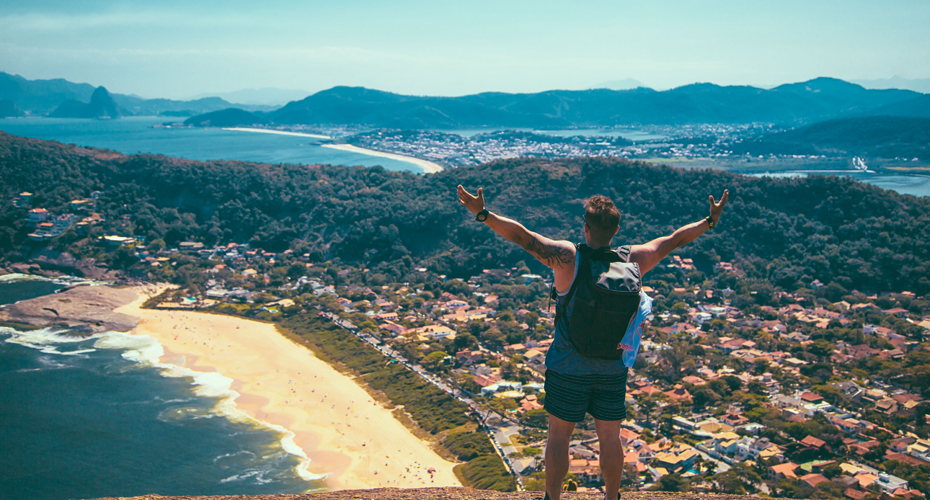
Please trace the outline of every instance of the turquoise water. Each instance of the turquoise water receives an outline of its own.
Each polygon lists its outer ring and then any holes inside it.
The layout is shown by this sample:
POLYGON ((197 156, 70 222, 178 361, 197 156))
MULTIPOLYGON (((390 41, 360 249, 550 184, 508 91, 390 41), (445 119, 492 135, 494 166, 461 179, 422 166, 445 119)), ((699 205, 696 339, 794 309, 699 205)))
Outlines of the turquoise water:
MULTIPOLYGON (((155 493, 164 496, 299 493, 321 489, 321 483, 303 478, 297 472, 301 459, 282 448, 281 434, 229 411, 226 394, 207 385, 194 385, 195 379, 146 362, 145 353, 157 345, 148 337, 111 332, 83 339, 49 329, 22 331, 0 327, 0 472, 0 500, 57 500, 69 498, 129 497, 155 493)), ((0 303, 11 303, 34 295, 40 286, 48 293, 61 286, 20 281, 0 283, 0 303)))
MULTIPOLYGON (((908 194, 916 196, 930 196, 930 176, 918 175, 880 175, 860 172, 840 173, 831 172, 823 175, 841 175, 851 177, 862 182, 868 183, 887 190, 893 190, 902 194, 908 194)), ((786 171, 780 172, 747 174, 756 177, 789 178, 806 177, 809 172, 802 172, 786 171)))
MULTIPOLYGON (((166 117, 130 117, 113 120, 60 119, 38 117, 0 119, 0 130, 14 135, 57 141, 69 144, 110 149, 127 154, 142 153, 162 154, 196 160, 238 160, 268 163, 321 164, 373 166, 380 165, 389 170, 423 172, 420 167, 412 163, 320 147, 314 138, 203 128, 166 129, 150 127, 171 120, 166 117)), ((883 188, 917 196, 930 196, 930 176, 883 175, 851 173, 854 178, 883 188)), ((611 135, 639 141, 663 137, 631 129, 576 129, 572 130, 537 130, 533 132, 560 136, 587 135, 611 135)), ((468 137, 498 129, 443 130, 468 137)), ((790 172, 781 175, 796 175, 790 172)))
POLYGON ((369 167, 379 165, 388 170, 422 172, 421 168, 413 163, 320 147, 318 139, 313 138, 206 128, 152 128, 150 126, 170 121, 170 117, 129 117, 116 120, 64 119, 37 117, 0 119, 0 130, 13 135, 57 141, 67 144, 109 149, 126 154, 145 153, 161 154, 195 160, 237 160, 266 163, 325 164, 369 167))
POLYGON ((851 174, 849 175, 855 179, 875 185, 883 189, 895 191, 904 194, 910 194, 916 196, 930 196, 930 176, 924 176, 916 175, 912 176, 898 175, 851 174))

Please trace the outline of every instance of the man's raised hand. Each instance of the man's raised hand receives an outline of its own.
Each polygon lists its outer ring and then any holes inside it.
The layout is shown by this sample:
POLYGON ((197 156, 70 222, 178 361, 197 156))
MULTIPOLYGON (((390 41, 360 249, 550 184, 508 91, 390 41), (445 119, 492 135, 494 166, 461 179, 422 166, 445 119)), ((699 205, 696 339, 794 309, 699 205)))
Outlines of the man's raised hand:
POLYGON ((474 196, 466 190, 460 184, 457 189, 460 203, 466 207, 471 212, 476 215, 485 208, 485 204, 482 187, 477 189, 477 196, 474 196))
POLYGON ((728 198, 728 190, 725 190, 719 202, 715 203, 713 195, 709 195, 710 209, 710 215, 715 224, 718 222, 723 209, 727 202, 728 198))

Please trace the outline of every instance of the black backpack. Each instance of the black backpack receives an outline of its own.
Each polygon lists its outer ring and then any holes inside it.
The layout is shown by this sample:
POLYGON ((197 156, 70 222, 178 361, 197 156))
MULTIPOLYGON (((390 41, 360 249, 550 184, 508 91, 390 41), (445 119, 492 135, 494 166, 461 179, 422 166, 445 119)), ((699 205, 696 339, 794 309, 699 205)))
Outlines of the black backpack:
POLYGON ((612 251, 609 247, 593 249, 584 244, 575 246, 579 256, 579 269, 568 293, 559 300, 556 313, 556 325, 571 304, 572 309, 568 324, 568 337, 578 353, 585 357, 598 359, 619 360, 624 354, 622 342, 630 324, 636 316, 640 306, 641 276, 639 264, 629 262, 631 246, 624 246, 612 251))

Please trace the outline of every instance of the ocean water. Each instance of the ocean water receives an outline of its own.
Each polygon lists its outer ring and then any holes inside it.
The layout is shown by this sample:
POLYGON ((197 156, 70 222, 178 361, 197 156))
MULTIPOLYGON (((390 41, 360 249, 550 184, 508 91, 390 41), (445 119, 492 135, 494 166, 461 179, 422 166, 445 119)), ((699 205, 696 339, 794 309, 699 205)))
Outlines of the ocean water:
MULTIPOLYGON (((155 362, 162 347, 149 337, 113 331, 81 339, 56 329, 18 330, 0 326, 0 494, 2 500, 52 500, 111 496, 168 495, 210 495, 299 493, 322 490, 322 482, 302 470, 305 460, 282 429, 271 429, 235 410, 230 401, 229 379, 215 374, 198 374, 155 362)), ((15 283, 0 282, 0 303, 11 303, 34 295, 39 285, 18 279, 15 283)))
POLYGON ((323 164, 372 167, 379 165, 388 170, 421 173, 423 168, 409 162, 320 147, 316 138, 204 128, 150 128, 156 124, 171 122, 171 117, 128 117, 115 120, 65 119, 38 117, 0 119, 0 130, 18 136, 58 141, 66 144, 109 149, 126 154, 151 153, 202 161, 215 160, 237 160, 266 163, 323 164))
POLYGON ((50 280, 24 279, 19 275, 5 275, 0 277, 0 306, 49 294, 54 293, 65 286, 61 283, 50 280))

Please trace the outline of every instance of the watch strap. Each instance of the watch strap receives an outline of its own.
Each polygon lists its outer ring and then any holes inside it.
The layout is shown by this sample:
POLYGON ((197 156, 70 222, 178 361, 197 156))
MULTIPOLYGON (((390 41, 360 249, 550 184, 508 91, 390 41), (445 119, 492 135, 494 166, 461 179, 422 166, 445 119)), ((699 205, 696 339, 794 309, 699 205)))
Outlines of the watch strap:
POLYGON ((710 215, 708 216, 707 216, 705 220, 707 221, 710 228, 714 228, 716 224, 710 215))

